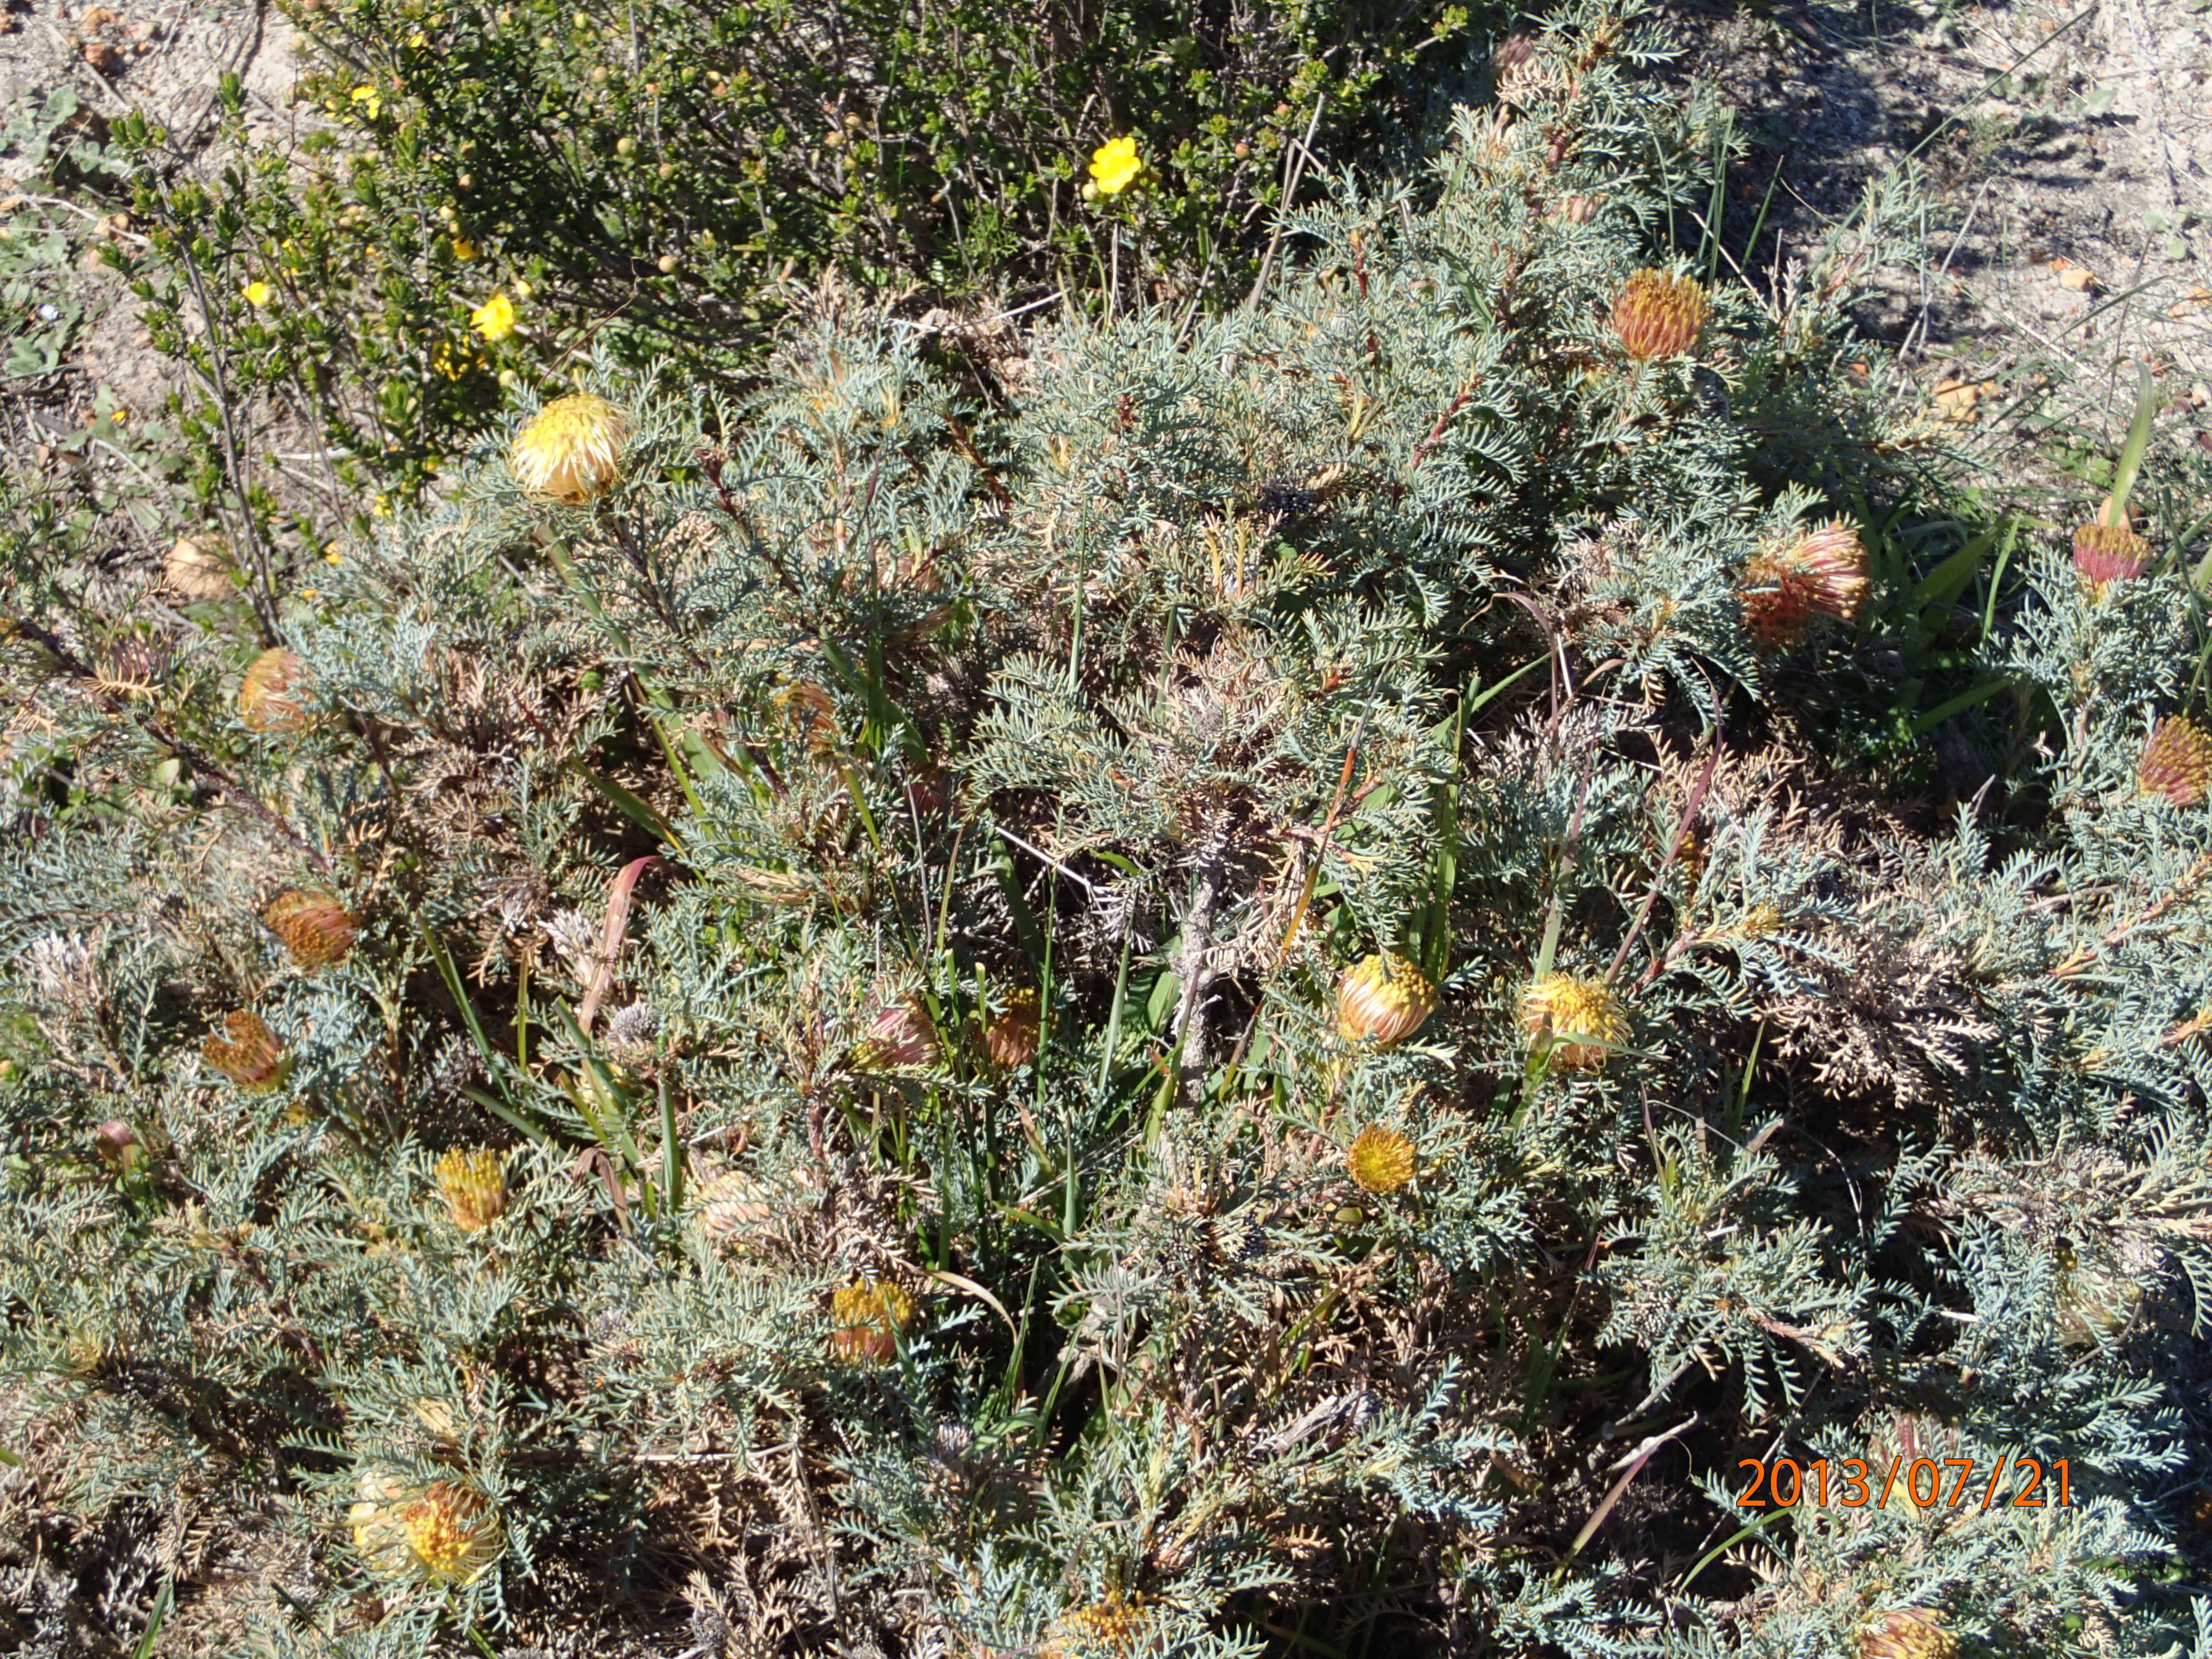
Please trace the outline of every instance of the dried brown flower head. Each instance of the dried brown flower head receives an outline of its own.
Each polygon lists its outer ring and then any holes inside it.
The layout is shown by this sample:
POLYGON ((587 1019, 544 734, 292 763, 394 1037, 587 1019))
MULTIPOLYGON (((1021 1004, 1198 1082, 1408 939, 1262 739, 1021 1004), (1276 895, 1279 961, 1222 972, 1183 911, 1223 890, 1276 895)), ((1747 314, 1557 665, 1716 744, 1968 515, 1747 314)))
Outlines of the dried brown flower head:
POLYGON ((1747 628, 1761 648, 1773 653, 1790 649, 1803 640, 1816 620, 1824 617, 1849 623, 1863 613, 1870 586, 1869 560, 1855 529, 1838 521, 1819 526, 1788 547, 1761 552, 1747 565, 1741 575, 1741 596, 1747 628))
POLYGON ((502 1154, 487 1147, 473 1151, 449 1150, 434 1164, 434 1177, 454 1223, 465 1231, 482 1231, 505 1213, 509 1198, 504 1178, 502 1154))
POLYGON ((286 733, 305 730, 311 721, 306 698, 313 677, 303 660, 289 650, 276 647, 259 654, 247 670, 238 693, 237 705, 241 720, 248 730, 262 733, 286 733))
POLYGON ((2212 738, 2184 715, 2162 720, 2147 743, 2136 769, 2142 791, 2161 797, 2177 807, 2196 806, 2206 800, 2208 782, 2212 780, 2212 738))
POLYGON ((1438 992, 1415 964, 1390 952, 1370 954, 1345 973, 1338 988, 1338 1024, 1340 1036, 1350 1042, 1370 1042, 1378 1048, 1388 1048, 1409 1037, 1425 1024, 1438 1006, 1438 992))
POLYGON ((1692 349, 1708 315, 1711 305, 1702 287, 1693 280, 1647 268, 1633 272, 1613 305, 1612 318, 1614 330, 1628 356, 1638 363, 1680 355, 1692 349))
POLYGON ((311 969, 330 966, 343 959, 352 947, 358 926, 354 918, 336 898, 323 893, 288 890, 271 901, 262 915, 264 922, 281 939, 295 964, 311 969))
POLYGON ((202 1057, 210 1067, 228 1078, 245 1093, 263 1092, 280 1086, 290 1070, 290 1059, 260 1017, 252 1011, 235 1011, 225 1016, 223 1037, 210 1036, 203 1046, 202 1057))
POLYGON ((1346 1152, 1346 1167, 1354 1182, 1364 1190, 1382 1196, 1395 1193, 1412 1181, 1415 1169, 1415 1148, 1405 1136, 1382 1126, 1369 1125, 1356 1135, 1346 1152))
POLYGON ((2140 577, 2150 561, 2150 549, 2147 541, 2130 526, 2091 523, 2077 528, 2072 537, 2072 559, 2077 573, 2094 589, 2100 590, 2108 583, 2140 577))
POLYGON ((1620 998, 1603 984, 1563 973, 1552 973, 1536 979, 1522 993, 1521 1009, 1523 1030, 1533 1045, 1551 1036, 1550 1063, 1571 1070, 1596 1070, 1603 1066, 1611 1050, 1625 1044, 1631 1032, 1626 1008, 1620 998))

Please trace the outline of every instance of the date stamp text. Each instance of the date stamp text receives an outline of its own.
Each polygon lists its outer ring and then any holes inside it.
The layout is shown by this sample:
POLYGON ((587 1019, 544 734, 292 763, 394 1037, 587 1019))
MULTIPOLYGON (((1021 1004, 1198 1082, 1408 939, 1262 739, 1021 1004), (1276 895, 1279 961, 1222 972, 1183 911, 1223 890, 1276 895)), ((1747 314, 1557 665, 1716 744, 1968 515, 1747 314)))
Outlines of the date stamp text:
POLYGON ((2070 1459, 2057 1459, 2046 1463, 2032 1457, 1998 1458, 1984 1479, 1975 1458, 1940 1458, 1895 1455, 1886 1467, 1856 1458, 1832 1462, 1826 1457, 1801 1465, 1796 1459, 1741 1459, 1737 1468, 1748 1474, 1748 1483, 1735 1501, 1739 1507, 1793 1508, 1802 1503, 1882 1509, 1907 1503, 1919 1509, 1974 1504, 1984 1510, 1997 1507, 2070 1507, 2070 1459))

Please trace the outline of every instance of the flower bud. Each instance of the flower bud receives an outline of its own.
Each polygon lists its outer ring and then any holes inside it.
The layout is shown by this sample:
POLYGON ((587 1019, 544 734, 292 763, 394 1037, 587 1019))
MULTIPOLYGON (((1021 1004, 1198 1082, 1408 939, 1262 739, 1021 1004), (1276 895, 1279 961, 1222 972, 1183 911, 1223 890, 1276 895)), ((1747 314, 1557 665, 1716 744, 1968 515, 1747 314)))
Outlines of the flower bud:
POLYGON ((2144 793, 2162 797, 2178 808, 2200 805, 2207 798, 2208 782, 2212 781, 2212 735, 2208 735, 2185 715, 2162 720, 2147 743, 2137 767, 2138 783, 2144 793))
POLYGON ((1952 1659, 1958 1647, 1956 1638, 1944 1629, 1938 1613, 1927 1607, 1917 1607, 1881 1613, 1859 1632, 1856 1644, 1856 1659, 1952 1659))
POLYGON ((1762 649, 1775 653, 1795 647, 1821 617, 1848 623, 1863 614, 1870 588, 1869 560, 1854 528, 1838 520, 1820 526, 1788 547, 1760 552, 1747 565, 1741 575, 1740 592, 1747 629, 1762 649))
POLYGON ((1338 1026, 1343 1039, 1352 1043, 1372 1042, 1376 1048, 1388 1048, 1413 1035, 1439 1006, 1437 991, 1416 965, 1387 952, 1370 955, 1344 974, 1338 989, 1338 1026))
POLYGON ((988 1020, 983 1035, 983 1048, 991 1065, 1000 1069, 1012 1069, 1033 1060, 1041 1047, 1041 1000, 1035 988, 1021 988, 1009 994, 1004 1011, 988 1020))

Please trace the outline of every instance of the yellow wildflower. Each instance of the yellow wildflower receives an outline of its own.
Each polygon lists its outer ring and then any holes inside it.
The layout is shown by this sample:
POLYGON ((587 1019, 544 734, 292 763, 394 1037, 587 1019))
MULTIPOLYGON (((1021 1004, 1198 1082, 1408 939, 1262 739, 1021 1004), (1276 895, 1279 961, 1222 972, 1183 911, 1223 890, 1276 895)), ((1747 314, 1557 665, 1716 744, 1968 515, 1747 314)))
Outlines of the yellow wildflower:
POLYGON ((256 279, 246 283, 241 291, 247 302, 257 309, 267 307, 274 299, 274 289, 264 281, 256 279))
POLYGON ((471 260, 477 256, 477 247, 472 240, 464 236, 453 238, 452 247, 456 258, 463 261, 471 260))
POLYGON ((1146 169, 1139 156, 1133 137, 1126 137, 1110 140, 1096 150, 1088 168, 1098 195, 1115 196, 1137 182, 1146 169))
POLYGON ((630 432, 628 415, 606 400, 590 394, 574 394, 550 403, 520 430, 509 450, 509 467, 523 490, 574 506, 585 505, 605 492, 618 478, 623 447, 630 432))
POLYGON ((374 120, 380 117, 381 110, 380 94, 373 85, 364 84, 355 87, 351 91, 350 99, 354 104, 363 106, 369 119, 374 120))
POLYGON ((517 319, 514 304, 504 293, 496 293, 484 305, 475 309, 471 315, 471 325, 485 340, 495 342, 503 338, 514 331, 517 319))

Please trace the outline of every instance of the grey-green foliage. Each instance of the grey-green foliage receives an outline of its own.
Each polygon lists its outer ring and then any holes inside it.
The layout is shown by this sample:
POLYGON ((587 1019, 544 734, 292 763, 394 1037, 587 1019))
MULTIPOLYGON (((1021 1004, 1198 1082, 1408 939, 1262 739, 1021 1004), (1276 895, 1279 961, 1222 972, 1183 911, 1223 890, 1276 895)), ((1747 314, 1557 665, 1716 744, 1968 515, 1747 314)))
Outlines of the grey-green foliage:
POLYGON ((2143 795, 2133 759, 2177 683, 2177 596, 2160 580, 2099 598, 2046 557, 1995 655, 2053 711, 2011 799, 1924 822, 1828 758, 1804 681, 1881 646, 1832 625, 1788 658, 1754 647, 1738 599, 1744 563, 1840 507, 1841 432, 1881 432, 1843 374, 1829 276, 1766 303, 1726 284, 1694 354, 1636 365, 1611 336, 1611 301, 1726 147, 1705 94, 1678 104, 1619 70, 1620 21, 1586 7, 1539 46, 1554 88, 1522 120, 1467 112, 1432 177, 1297 219, 1280 283, 1248 312, 1042 330, 1018 374, 935 371, 896 323, 795 332, 750 404, 721 408, 592 373, 633 415, 617 484, 587 509, 529 501, 489 453, 442 509, 343 550, 263 633, 238 606, 150 607, 174 672, 150 690, 110 672, 133 627, 24 542, 8 554, 15 793, 0 885, 9 1060, 4 1351, 40 1493, 86 1582, 281 1584, 234 1613, 195 1602, 193 1640, 234 1651, 874 1651, 1075 1644, 1084 1621, 1174 1654, 1334 1651, 1425 1630, 1441 1651, 1813 1654, 1912 1605, 2005 1651, 2151 1650, 2195 1629, 2180 1493, 2201 1460, 2191 1291, 2212 1269, 2205 1097, 2207 810, 2143 795), (1739 1459, 1873 1456, 1909 1423, 1927 1443, 2078 1462, 2070 1510, 1828 1507, 1745 1523, 1739 1459), (499 1559, 459 1588, 377 1574, 353 1528, 374 1527, 384 1481, 403 1497, 464 1486, 496 1517, 499 1559), (1415 960, 1441 993, 1422 1028, 1380 1051, 1340 1030, 1339 978, 1376 950, 1415 960), (1618 997, 1627 1036, 1581 1063, 1532 1044, 1523 991, 1548 972, 1618 997), (288 889, 329 893, 359 922, 343 962, 303 969, 259 917, 288 889), (300 720, 247 730, 234 701, 246 664, 281 641, 310 677, 300 720), (439 1154, 501 1146, 507 1213, 479 1231, 439 1188, 439 1154), (1346 1152, 1362 1129, 1411 1144, 1407 1185, 1357 1186, 1346 1152), (291 1066, 263 1076, 208 1040, 250 1010, 291 1066))

